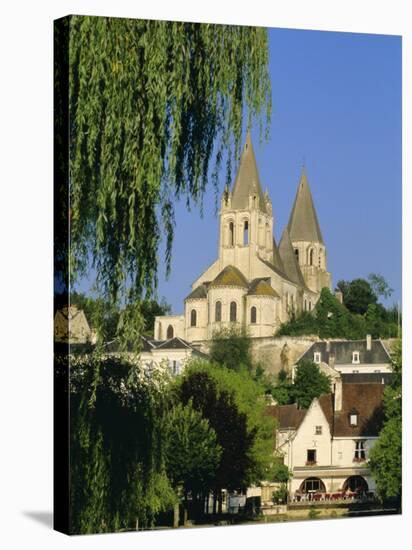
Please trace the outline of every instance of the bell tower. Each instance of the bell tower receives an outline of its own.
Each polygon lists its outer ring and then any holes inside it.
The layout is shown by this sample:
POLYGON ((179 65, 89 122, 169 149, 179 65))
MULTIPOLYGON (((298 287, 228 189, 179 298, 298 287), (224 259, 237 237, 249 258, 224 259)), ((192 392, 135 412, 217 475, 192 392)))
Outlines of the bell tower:
POLYGON ((228 265, 236 266, 249 280, 253 275, 253 262, 257 255, 271 261, 273 257, 273 226, 272 205, 267 191, 263 193, 257 168, 250 132, 248 131, 240 160, 239 168, 232 191, 226 186, 221 199, 220 222, 219 257, 221 270, 228 265))
POLYGON ((295 254, 306 284, 308 288, 315 292, 320 292, 324 287, 331 288, 331 276, 327 269, 326 248, 323 239, 318 220, 305 169, 303 167, 295 199, 287 228, 295 254))

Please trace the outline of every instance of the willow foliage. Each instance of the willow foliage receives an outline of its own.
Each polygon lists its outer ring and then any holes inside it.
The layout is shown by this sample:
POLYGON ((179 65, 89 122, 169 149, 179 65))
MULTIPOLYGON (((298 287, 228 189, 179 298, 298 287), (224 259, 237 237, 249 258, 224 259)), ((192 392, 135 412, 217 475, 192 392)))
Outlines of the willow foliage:
POLYGON ((71 279, 85 274, 91 257, 101 291, 112 300, 125 299, 130 302, 155 291, 159 242, 164 235, 166 243, 166 264, 169 271, 174 228, 174 199, 179 198, 200 206, 210 172, 217 192, 218 175, 223 159, 227 158, 226 175, 229 181, 233 161, 239 153, 243 120, 247 110, 248 124, 258 116, 261 130, 268 127, 271 109, 271 93, 268 72, 268 42, 266 30, 249 27, 80 16, 71 16, 69 38, 70 170, 71 279), (267 121, 263 124, 261 116, 262 110, 267 121))
POLYGON ((133 529, 138 524, 141 529, 153 526, 159 513, 173 507, 176 497, 166 474, 164 439, 166 428, 164 379, 154 373, 149 377, 137 366, 124 360, 113 358, 97 358, 94 354, 72 359, 70 389, 70 530, 71 534, 105 532, 133 529))

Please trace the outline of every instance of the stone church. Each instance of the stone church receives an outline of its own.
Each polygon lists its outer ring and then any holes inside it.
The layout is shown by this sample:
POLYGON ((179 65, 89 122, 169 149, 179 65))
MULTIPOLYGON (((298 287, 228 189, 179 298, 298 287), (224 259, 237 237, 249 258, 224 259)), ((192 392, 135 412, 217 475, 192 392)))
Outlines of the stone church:
POLYGON ((271 337, 282 322, 287 320, 292 312, 309 311, 315 306, 323 287, 331 288, 331 276, 327 269, 327 259, 326 250, 306 174, 303 168, 289 220, 278 245, 274 237, 274 223, 272 203, 267 191, 263 193, 250 134, 248 132, 241 156, 240 163, 232 191, 226 188, 222 196, 219 217, 219 233, 218 258, 192 283, 192 290, 185 300, 184 315, 158 316, 155 320, 154 338, 158 340, 180 337, 191 343, 206 343, 217 329, 232 324, 246 328, 252 338, 271 337))

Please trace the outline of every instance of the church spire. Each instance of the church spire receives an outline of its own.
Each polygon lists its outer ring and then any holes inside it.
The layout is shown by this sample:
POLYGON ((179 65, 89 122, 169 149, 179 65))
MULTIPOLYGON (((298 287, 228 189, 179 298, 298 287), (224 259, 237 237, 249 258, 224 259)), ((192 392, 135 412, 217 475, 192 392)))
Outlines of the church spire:
POLYGON ((324 244, 317 216, 312 197, 307 178, 305 168, 302 167, 301 177, 287 228, 288 228, 290 239, 293 242, 301 241, 316 242, 324 244))
POLYGON ((290 279, 301 287, 305 289, 306 284, 297 259, 291 240, 288 229, 289 228, 285 227, 279 245, 279 252, 284 268, 286 274, 290 279))
POLYGON ((249 196, 256 196, 256 205, 262 212, 266 212, 266 203, 260 182, 251 136, 250 130, 248 130, 244 147, 241 155, 239 167, 235 181, 232 194, 232 208, 237 210, 249 208, 249 196))

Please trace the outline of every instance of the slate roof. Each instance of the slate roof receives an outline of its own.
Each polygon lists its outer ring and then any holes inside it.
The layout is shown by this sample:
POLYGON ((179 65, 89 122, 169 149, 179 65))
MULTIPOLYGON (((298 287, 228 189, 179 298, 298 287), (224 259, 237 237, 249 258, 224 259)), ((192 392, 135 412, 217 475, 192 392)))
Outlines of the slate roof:
POLYGON ((305 170, 302 170, 301 176, 293 206, 288 224, 288 229, 292 242, 299 241, 311 241, 318 242, 323 244, 323 240, 316 212, 308 182, 305 170))
MULTIPOLYGON (((148 352, 157 350, 158 349, 164 350, 175 349, 190 349, 198 354, 206 357, 206 354, 200 351, 182 338, 176 337, 166 340, 156 340, 141 336, 141 346, 140 351, 144 351, 148 352)), ((119 352, 120 350, 118 340, 116 339, 105 344, 105 350, 111 352, 119 352)), ((126 351, 134 351, 134 348, 130 345, 128 345, 126 351)))
POLYGON ((217 276, 210 285, 211 287, 222 286, 237 286, 246 288, 249 286, 248 282, 240 270, 233 266, 229 265, 224 268, 217 276))
POLYGON ((366 340, 345 340, 341 341, 329 341, 330 351, 327 351, 327 342, 323 341, 314 342, 306 352, 302 355, 300 359, 306 359, 313 360, 313 356, 315 352, 320 352, 322 362, 329 363, 330 355, 334 353, 335 361, 335 365, 352 364, 352 353, 358 350, 360 363, 355 366, 360 367, 364 364, 385 364, 390 363, 391 359, 381 340, 372 340, 371 345, 371 350, 366 350, 366 340))
POLYGON ((285 274, 285 268, 277 245, 274 236, 273 239, 273 265, 281 272, 285 274))
POLYGON ((384 417, 382 400, 385 385, 373 383, 369 384, 347 383, 342 385, 342 411, 333 413, 333 398, 332 394, 325 394, 319 397, 319 402, 330 425, 333 436, 338 437, 373 437, 378 435, 383 423, 384 417), (349 415, 356 411, 358 414, 358 421, 357 426, 351 426, 349 420, 349 415))
MULTIPOLYGON (((385 385, 379 384, 368 384, 348 383, 342 385, 342 410, 334 413, 333 406, 333 394, 323 394, 318 399, 329 425, 332 436, 337 437, 377 437, 381 428, 384 417, 382 399, 385 385), (358 426, 350 426, 349 415, 355 411, 358 415, 358 426)), ((266 408, 267 414, 276 418, 278 422, 278 429, 282 430, 289 429, 297 430, 305 417, 308 411, 304 409, 299 409, 294 405, 270 406, 266 408)))
POLYGON ((247 209, 249 206, 249 195, 256 194, 259 202, 258 205, 262 212, 266 212, 266 203, 260 182, 258 170, 252 143, 250 132, 248 130, 245 144, 241 155, 239 167, 232 192, 231 204, 233 209, 247 209))
POLYGON ((252 281, 249 288, 248 295, 252 295, 271 296, 279 298, 278 294, 272 287, 266 278, 257 278, 252 281))
POLYGON ((290 404, 292 405, 272 406, 268 406, 266 410, 267 414, 277 419, 278 423, 278 429, 282 430, 289 429, 298 429, 303 420, 305 416, 307 411, 303 409, 298 409, 296 404, 290 404))
POLYGON ((279 251, 284 267, 286 273, 291 280, 303 288, 306 288, 306 284, 296 257, 287 227, 283 231, 279 246, 279 251))
POLYGON ((382 372, 378 373, 342 373, 341 378, 343 383, 357 383, 362 384, 367 383, 386 384, 386 385, 391 383, 393 378, 393 374, 386 372, 387 373, 382 372))
POLYGON ((206 299, 207 297, 207 288, 209 284, 210 283, 203 283, 194 289, 185 299, 185 300, 206 299))
POLYGON ((271 269, 273 271, 281 277, 291 282, 293 282, 287 275, 286 273, 282 271, 278 268, 271 262, 264 259, 259 256, 258 255, 258 259, 271 269))
POLYGON ((191 345, 189 343, 182 339, 178 337, 174 337, 165 341, 163 341, 159 344, 155 345, 155 349, 193 349, 191 345))

